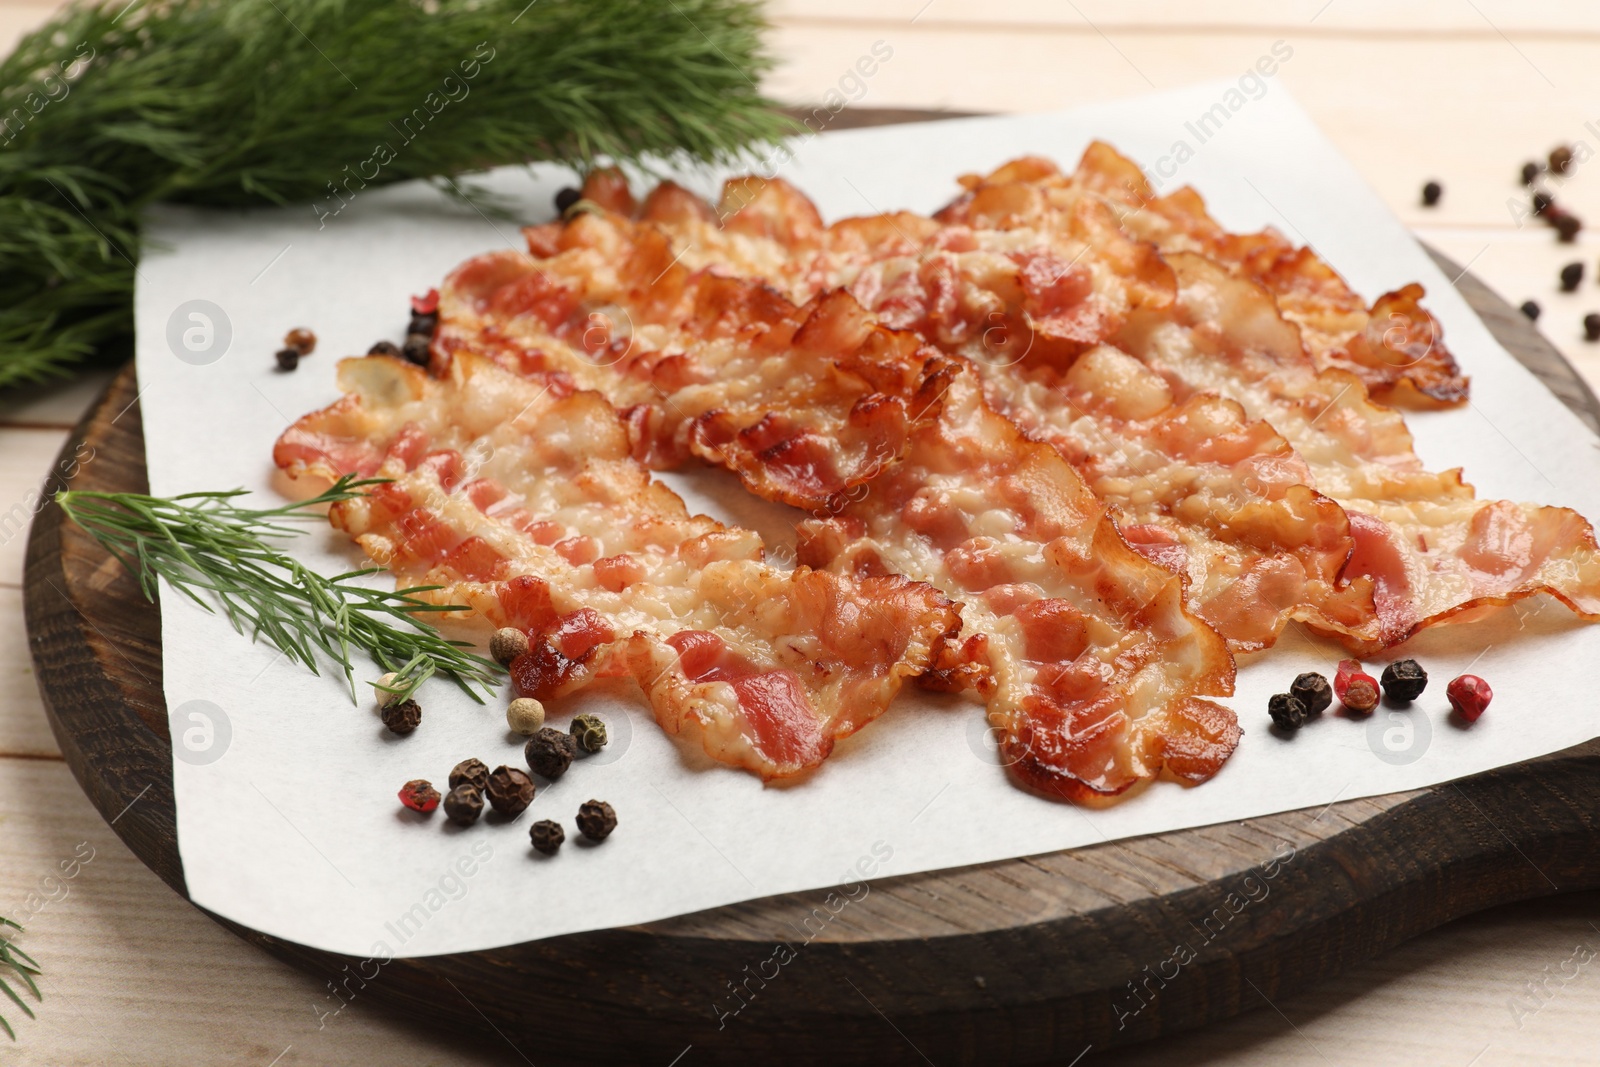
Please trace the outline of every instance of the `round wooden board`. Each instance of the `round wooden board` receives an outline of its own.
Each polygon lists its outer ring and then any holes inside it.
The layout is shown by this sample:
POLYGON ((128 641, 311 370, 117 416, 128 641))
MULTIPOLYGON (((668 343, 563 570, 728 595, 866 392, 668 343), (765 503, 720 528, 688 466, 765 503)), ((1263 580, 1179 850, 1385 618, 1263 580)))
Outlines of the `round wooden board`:
MULTIPOLYGON (((532 1062, 673 1062, 692 1045, 691 1063, 1073 1063, 1081 1053, 1204 1025, 1323 979, 1448 920, 1499 903, 1600 884, 1600 742, 1437 788, 974 867, 874 881, 867 895, 828 920, 824 892, 788 894, 639 926, 556 938, 488 951, 393 961, 363 985, 361 961, 274 939, 216 916, 218 922, 277 956, 377 1001, 463 1033, 501 1036, 532 1062), (780 942, 795 953, 780 969, 768 962, 780 942)), ((50 505, 34 523, 26 561, 26 617, 41 692, 60 747, 84 790, 130 848, 180 894, 187 894, 178 846, 158 614, 119 565, 50 505)), ((62 451, 64 460, 88 442, 97 459, 76 469, 72 489, 145 490, 141 420, 131 365, 94 405, 62 451)), ((1504 344, 1591 425, 1600 430, 1600 405, 1576 374, 1521 315, 1464 273, 1455 283, 1504 344)))

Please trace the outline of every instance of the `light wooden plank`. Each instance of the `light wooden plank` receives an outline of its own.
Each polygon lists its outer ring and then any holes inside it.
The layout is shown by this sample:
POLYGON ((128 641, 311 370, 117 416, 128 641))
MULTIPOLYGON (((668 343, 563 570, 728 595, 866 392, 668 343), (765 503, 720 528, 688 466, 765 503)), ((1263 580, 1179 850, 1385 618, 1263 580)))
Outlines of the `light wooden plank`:
MULTIPOLYGON (((1554 144, 1584 140, 1600 155, 1600 134, 1585 128, 1591 120, 1600 130, 1600 64, 1593 63, 1593 43, 1549 39, 1513 46, 1497 36, 1427 43, 1282 36, 1294 53, 1275 76, 1408 224, 1511 226, 1508 200, 1527 200, 1517 175, 1523 160, 1542 157, 1554 144), (1420 208, 1420 188, 1430 178, 1444 182, 1446 195, 1437 210, 1420 208)), ((818 101, 879 40, 895 51, 868 80, 858 107, 937 107, 963 111, 1044 111, 1242 75, 1281 37, 1265 33, 1213 34, 1154 33, 1109 41, 1099 36, 947 29, 919 24, 892 27, 783 25, 774 39, 784 63, 768 82, 771 91, 788 102, 818 101)), ((1600 227, 1599 162, 1591 161, 1562 186, 1558 197, 1600 227)))
POLYGON ((65 430, 0 428, 0 586, 19 587, 21 583, 28 529, 42 500, 41 491, 47 475, 54 467, 57 455, 65 443, 68 434, 65 430))
POLYGON ((1009 0, 1003 3, 981 0, 777 0, 771 11, 784 22, 850 22, 960 24, 1105 33, 1186 30, 1197 31, 1270 27, 1310 33, 1356 33, 1366 36, 1414 37, 1419 34, 1542 35, 1600 31, 1600 9, 1586 0, 1545 0, 1537 5, 1510 0, 1415 0, 1401 5, 1379 0, 1212 0, 1202 5, 1189 0, 1145 0, 1137 5, 1113 0, 1009 0))
POLYGON ((58 758, 59 750, 45 716, 34 673, 22 619, 22 592, 16 589, 0 588, 0 618, 8 623, 0 629, 0 756, 21 756, 39 758, 58 758))
POLYGON ((264 1065, 441 1063, 483 1065, 522 1061, 486 1028, 482 1044, 443 1039, 357 998, 337 1016, 318 1018, 335 1005, 330 993, 317 982, 235 938, 171 892, 125 848, 81 793, 64 763, 0 758, 0 806, 4 859, 0 864, 0 911, 28 927, 15 940, 45 967, 40 982, 45 998, 31 1021, 9 1004, 1 1010, 19 1032, 15 1047, 0 1037, 0 1052, 10 1064, 73 1067, 112 1063, 149 1067, 182 1064, 264 1065), (61 864, 78 860, 75 877, 64 879, 61 864))

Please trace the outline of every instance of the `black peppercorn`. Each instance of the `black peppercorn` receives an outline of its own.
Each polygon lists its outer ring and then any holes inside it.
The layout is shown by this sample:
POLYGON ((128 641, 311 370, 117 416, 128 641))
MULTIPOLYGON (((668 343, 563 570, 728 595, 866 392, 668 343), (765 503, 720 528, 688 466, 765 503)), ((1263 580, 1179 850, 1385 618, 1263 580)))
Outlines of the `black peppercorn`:
POLYGON ((1307 717, 1306 705, 1297 697, 1286 693, 1273 695, 1269 700, 1269 714, 1275 725, 1284 730, 1295 730, 1303 724, 1307 717))
POLYGON ((1520 307, 1521 312, 1531 321, 1537 321, 1540 315, 1541 311, 1540 305, 1534 301, 1530 300, 1524 302, 1520 307))
POLYGON ((1333 694, 1332 688, 1325 676, 1314 672, 1308 672, 1297 675, 1290 688, 1290 695, 1300 700, 1304 705, 1308 715, 1319 714, 1331 705, 1333 694))
POLYGON ((437 312, 430 313, 413 313, 407 330, 408 334, 419 334, 431 338, 437 330, 438 320, 437 312))
POLYGON ((430 360, 431 337, 420 334, 408 334, 402 349, 402 353, 405 359, 414 364, 421 366, 426 366, 430 360))
POLYGON ((385 726, 392 732, 398 735, 407 735, 414 731, 420 723, 421 708, 413 698, 386 704, 381 710, 381 718, 385 726))
POLYGON ((1584 316, 1583 323, 1584 331, 1586 340, 1591 342, 1600 341, 1600 314, 1590 312, 1584 316))
POLYGON ((566 772, 577 752, 576 744, 570 735, 551 727, 543 727, 525 745, 525 756, 530 769, 541 776, 552 781, 558 779, 566 772))
POLYGON ((564 187, 555 194, 554 203, 558 214, 565 215, 582 197, 580 190, 570 187, 564 187))
POLYGON ((479 790, 470 785, 463 784, 455 787, 445 796, 443 804, 447 817, 453 822, 464 826, 473 824, 481 813, 483 806, 483 797, 479 790))
POLYGON ((544 855, 554 854, 561 846, 565 838, 564 830, 559 823, 549 820, 539 820, 530 826, 530 838, 533 848, 544 855))
POLYGON ((1532 201, 1532 208, 1534 216, 1543 216, 1553 206, 1554 202, 1552 197, 1545 193, 1536 191, 1533 196, 1532 201))
POLYGON ((1539 164, 1530 161, 1525 163, 1521 170, 1521 180, 1524 185, 1532 185, 1536 179, 1542 168, 1539 164))
POLYGON ((1422 204, 1429 207, 1436 206, 1442 195, 1442 185, 1436 181, 1429 181, 1422 187, 1422 204))
POLYGON ((593 714, 581 714, 575 716, 570 726, 570 734, 581 751, 590 754, 597 752, 606 745, 608 738, 607 729, 603 721, 593 714))
POLYGON ((401 349, 390 341, 380 340, 370 347, 367 354, 377 356, 386 356, 394 358, 402 358, 401 349))
POLYGON ((1548 160, 1549 169, 1555 174, 1565 174, 1573 159, 1573 154, 1570 148, 1563 146, 1558 146, 1549 153, 1548 160))
POLYGON ((297 368, 301 355, 300 350, 290 347, 286 347, 275 352, 275 357, 278 368, 282 371, 293 371, 297 368))
POLYGON ((468 785, 480 792, 486 788, 489 778, 489 770, 483 762, 475 758, 469 758, 458 763, 449 774, 448 783, 452 789, 462 785, 468 785))
POLYGON ((1576 290, 1583 279, 1584 271, 1584 263, 1575 261, 1567 264, 1561 269, 1559 276, 1561 290, 1565 292, 1572 292, 1576 290))
POLYGON ((519 769, 501 765, 488 776, 487 799, 498 813, 508 816, 515 816, 527 808, 534 798, 535 786, 527 774, 519 769))
POLYGON ((1552 221, 1558 232, 1558 240, 1562 243, 1573 243, 1582 228, 1581 219, 1567 211, 1555 216, 1552 221))
POLYGON ((1404 703, 1408 703, 1416 699, 1425 689, 1428 681, 1426 671, 1413 659, 1404 659, 1389 664, 1382 673, 1380 680, 1384 694, 1393 700, 1404 703))
POLYGON ((585 837, 597 842, 605 840, 617 826, 616 813, 609 803, 591 800, 581 805, 576 820, 579 830, 585 837))

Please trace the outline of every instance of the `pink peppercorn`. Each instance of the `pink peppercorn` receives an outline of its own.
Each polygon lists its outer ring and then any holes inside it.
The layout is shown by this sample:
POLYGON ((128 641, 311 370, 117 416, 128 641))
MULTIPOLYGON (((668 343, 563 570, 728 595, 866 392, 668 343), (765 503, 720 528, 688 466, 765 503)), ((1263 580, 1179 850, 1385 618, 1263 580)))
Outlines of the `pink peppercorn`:
POLYGON ((407 782, 399 791, 398 796, 403 805, 411 810, 423 813, 433 812, 440 803, 440 794, 428 781, 419 779, 407 782))
POLYGON ((1377 705, 1379 690, 1377 680, 1363 670, 1361 664, 1353 659, 1342 660, 1338 665, 1333 685, 1334 693, 1347 709, 1359 713, 1371 712, 1377 705))
POLYGON ((438 308, 440 297, 437 289, 430 289, 427 293, 421 296, 413 296, 410 301, 413 312, 419 315, 428 315, 436 313, 438 308))
POLYGON ((1452 680, 1447 687, 1446 695, 1453 709, 1469 722, 1475 722, 1486 709, 1492 699, 1493 693, 1491 688, 1482 678, 1472 675, 1462 675, 1452 680))

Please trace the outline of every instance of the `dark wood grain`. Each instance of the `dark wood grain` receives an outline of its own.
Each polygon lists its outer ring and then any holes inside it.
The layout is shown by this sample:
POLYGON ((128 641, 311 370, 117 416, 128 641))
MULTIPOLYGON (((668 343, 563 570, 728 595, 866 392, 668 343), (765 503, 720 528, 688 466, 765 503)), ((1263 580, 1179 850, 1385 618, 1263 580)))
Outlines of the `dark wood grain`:
MULTIPOLYGON (((806 944, 794 932, 823 902, 823 893, 788 894, 654 923, 478 952, 391 962, 359 992, 362 997, 466 1033, 497 1029, 532 1062, 670 1062, 692 1044, 684 1063, 1069 1063, 1081 1053, 1203 1025, 1321 980, 1434 926, 1493 904, 1600 884, 1600 743, 1435 788, 992 864, 877 881, 806 944), (797 952, 773 979, 751 978, 782 940, 797 952), (715 1005, 736 1006, 728 983, 744 983, 749 1006, 720 1022, 715 1005)), ((162 689, 159 616, 117 564, 50 505, 35 522, 27 558, 26 609, 30 643, 47 712, 65 758, 90 798, 132 850, 181 895, 186 887, 176 843, 170 748, 162 689)), ((81 441, 95 450, 69 480, 75 489, 144 489, 142 433, 134 374, 128 367, 91 409, 62 452, 72 457, 81 441)), ((1467 274, 1455 283, 1504 343, 1590 425, 1600 429, 1600 403, 1524 318, 1467 274)), ((216 918, 236 934, 307 970, 340 981, 362 967, 357 960, 280 941, 216 918)))

